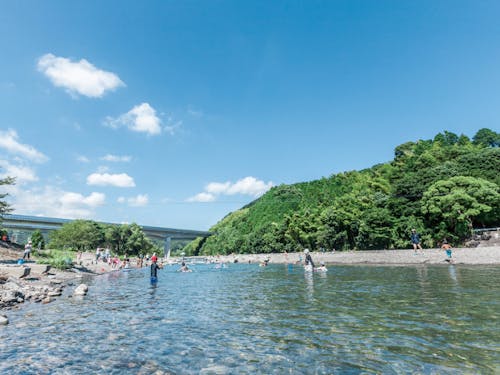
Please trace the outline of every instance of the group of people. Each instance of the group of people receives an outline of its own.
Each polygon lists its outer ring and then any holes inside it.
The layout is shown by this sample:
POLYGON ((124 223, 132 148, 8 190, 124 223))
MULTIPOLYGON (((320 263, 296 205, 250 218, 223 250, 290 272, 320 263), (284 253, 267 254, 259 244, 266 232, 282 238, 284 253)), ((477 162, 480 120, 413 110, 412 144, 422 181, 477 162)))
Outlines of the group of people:
MULTIPOLYGON (((158 270, 163 268, 163 264, 158 264, 158 259, 155 253, 151 258, 150 272, 151 282, 153 283, 157 282, 158 278, 158 270)), ((176 271, 181 272, 192 272, 192 268, 191 270, 184 261, 181 263, 181 267, 176 271)))
MULTIPOLYGON (((418 250, 423 251, 421 244, 420 234, 418 233, 417 233, 416 229, 412 229, 410 239, 416 256, 418 254, 418 250)), ((448 242, 445 238, 442 242, 441 248, 445 251, 446 257, 445 261, 449 263, 453 263, 452 254, 452 248, 450 244, 448 242)))

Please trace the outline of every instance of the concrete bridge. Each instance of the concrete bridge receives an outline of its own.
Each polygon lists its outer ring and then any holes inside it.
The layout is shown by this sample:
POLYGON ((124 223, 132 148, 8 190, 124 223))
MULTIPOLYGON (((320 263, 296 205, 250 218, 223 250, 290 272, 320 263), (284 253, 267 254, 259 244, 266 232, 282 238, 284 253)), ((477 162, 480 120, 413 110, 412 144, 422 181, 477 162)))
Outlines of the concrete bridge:
MULTIPOLYGON (((32 232, 39 229, 44 234, 60 228, 66 223, 74 221, 70 219, 66 219, 45 217, 20 215, 13 214, 11 215, 3 215, 1 222, 1 226, 9 232, 9 237, 12 238, 13 231, 32 232)), ((146 236, 152 239, 163 241, 164 245, 165 255, 170 252, 172 240, 193 240, 198 237, 209 237, 212 233, 205 231, 201 231, 185 229, 179 229, 139 225, 143 230, 146 236)), ((101 223, 111 225, 121 225, 114 223, 101 223)))

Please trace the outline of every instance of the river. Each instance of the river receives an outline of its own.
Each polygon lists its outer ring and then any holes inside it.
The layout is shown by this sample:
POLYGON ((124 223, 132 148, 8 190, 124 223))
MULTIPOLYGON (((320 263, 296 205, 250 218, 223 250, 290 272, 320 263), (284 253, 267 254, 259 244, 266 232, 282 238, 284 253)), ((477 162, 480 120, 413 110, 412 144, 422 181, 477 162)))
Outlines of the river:
POLYGON ((500 267, 436 266, 426 267, 330 266, 327 273, 307 273, 300 266, 274 265, 262 267, 252 264, 231 264, 225 269, 215 269, 213 265, 194 265, 192 273, 176 273, 177 266, 168 266, 159 272, 159 283, 150 286, 148 269, 111 273, 87 279, 89 294, 83 298, 71 297, 71 286, 65 295, 48 305, 30 304, 8 312, 10 324, 0 328, 0 373, 11 374, 267 374, 388 374, 417 373, 421 374, 500 373, 500 267))

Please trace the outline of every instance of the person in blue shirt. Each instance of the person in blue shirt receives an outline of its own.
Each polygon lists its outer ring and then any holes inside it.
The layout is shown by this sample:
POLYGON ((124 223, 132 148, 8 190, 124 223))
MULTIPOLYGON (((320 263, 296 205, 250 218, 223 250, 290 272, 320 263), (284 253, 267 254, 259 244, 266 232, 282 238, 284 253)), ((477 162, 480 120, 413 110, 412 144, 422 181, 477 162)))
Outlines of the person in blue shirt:
POLYGON ((420 235, 415 231, 417 230, 413 229, 411 231, 411 243, 412 243, 415 254, 417 254, 417 249, 423 250, 422 249, 420 237, 420 235))

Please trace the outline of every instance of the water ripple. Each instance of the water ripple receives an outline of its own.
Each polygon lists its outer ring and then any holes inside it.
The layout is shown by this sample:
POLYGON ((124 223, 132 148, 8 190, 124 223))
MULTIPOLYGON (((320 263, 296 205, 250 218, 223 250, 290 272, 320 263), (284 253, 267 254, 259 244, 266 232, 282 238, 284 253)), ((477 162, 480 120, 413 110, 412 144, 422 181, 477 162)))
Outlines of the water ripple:
POLYGON ((124 273, 113 273, 87 280, 90 285, 90 293, 84 299, 70 298, 67 294, 49 305, 29 305, 18 311, 9 312, 11 324, 0 329, 0 373, 19 374, 64 374, 85 373, 108 374, 284 374, 362 374, 379 373, 390 374, 413 373, 433 374, 478 373, 498 373, 500 366, 499 286, 490 280, 498 280, 500 269, 484 267, 331 267, 327 275, 304 273, 300 267, 272 266, 261 268, 254 265, 233 265, 223 270, 216 270, 209 266, 196 266, 196 272, 189 274, 176 273, 174 267, 163 269, 157 286, 150 286, 147 269, 124 273))

